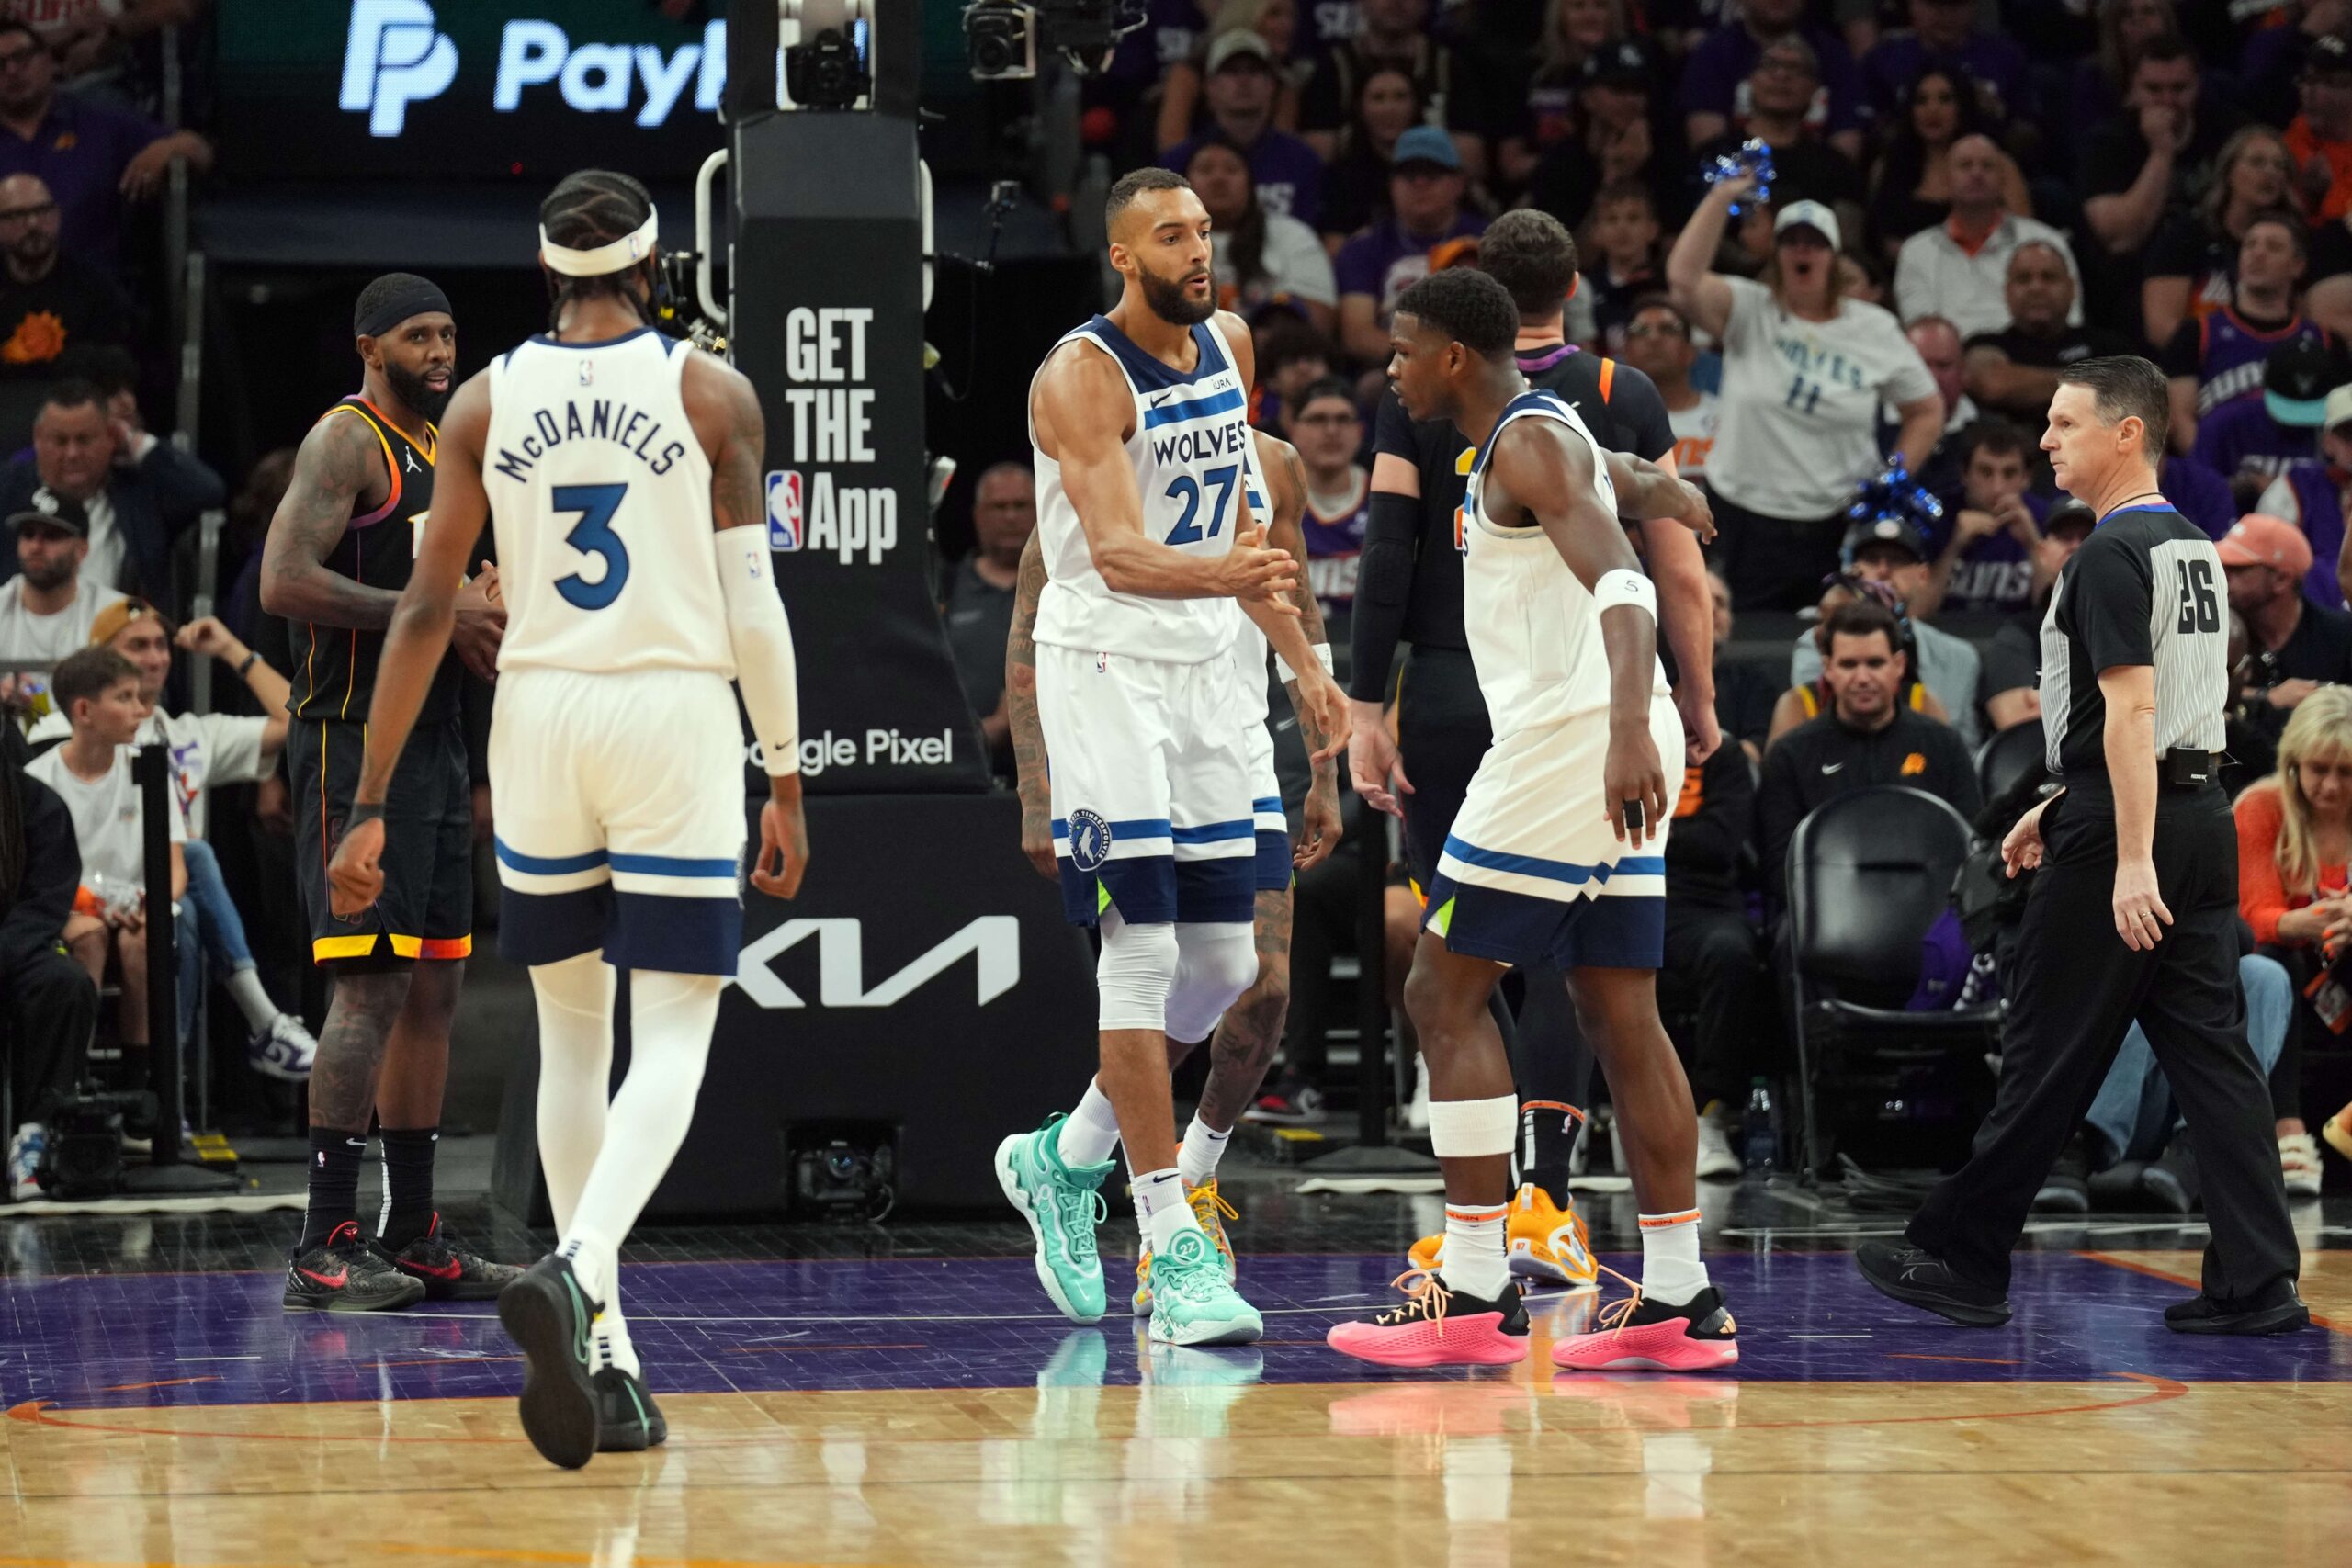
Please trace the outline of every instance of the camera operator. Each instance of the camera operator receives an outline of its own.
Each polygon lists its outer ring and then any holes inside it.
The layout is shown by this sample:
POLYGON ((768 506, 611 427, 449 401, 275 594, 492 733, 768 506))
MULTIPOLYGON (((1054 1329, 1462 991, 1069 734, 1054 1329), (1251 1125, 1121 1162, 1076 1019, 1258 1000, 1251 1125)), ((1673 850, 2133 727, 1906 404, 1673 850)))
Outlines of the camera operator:
POLYGON ((50 1119, 67 1102, 78 1079, 96 1016, 98 997, 84 968, 65 952, 61 937, 79 885, 80 857, 71 818, 62 803, 48 787, 24 774, 25 745, 14 725, 0 721, 0 1049, 6 1055, 17 1125, 10 1132, 6 1179, 13 1200, 40 1197, 37 1174, 42 1164, 50 1119))

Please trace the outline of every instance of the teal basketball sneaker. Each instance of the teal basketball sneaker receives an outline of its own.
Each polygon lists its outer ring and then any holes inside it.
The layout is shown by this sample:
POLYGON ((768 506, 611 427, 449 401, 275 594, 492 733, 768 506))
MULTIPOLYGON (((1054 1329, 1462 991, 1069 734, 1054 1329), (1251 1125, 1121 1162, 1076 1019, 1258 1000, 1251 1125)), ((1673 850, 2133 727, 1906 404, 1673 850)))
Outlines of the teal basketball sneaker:
POLYGON ((1148 1332, 1151 1340, 1170 1345, 1236 1345, 1254 1342, 1263 1335, 1262 1317, 1233 1288, 1217 1250, 1204 1232, 1187 1228, 1154 1254, 1151 1272, 1152 1309, 1148 1332))
POLYGON ((1095 1227, 1106 1212, 1100 1187, 1114 1167, 1112 1160, 1076 1168, 1065 1164, 1059 1154, 1057 1126, 1064 1118, 1057 1112, 1034 1133, 1011 1135, 1001 1143, 993 1159, 1000 1184, 1007 1199, 1022 1213, 1035 1238, 1035 1272, 1047 1294, 1070 1321, 1085 1325, 1101 1321, 1106 1310, 1106 1291, 1096 1243, 1095 1227))

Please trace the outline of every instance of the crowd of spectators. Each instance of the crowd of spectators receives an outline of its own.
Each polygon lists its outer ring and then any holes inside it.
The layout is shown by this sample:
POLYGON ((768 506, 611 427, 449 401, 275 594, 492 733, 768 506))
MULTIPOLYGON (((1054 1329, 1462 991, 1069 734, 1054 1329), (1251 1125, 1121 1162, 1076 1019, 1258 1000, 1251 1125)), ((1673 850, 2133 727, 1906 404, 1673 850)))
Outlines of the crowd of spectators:
MULTIPOLYGON (((1153 160, 1189 174, 1216 224, 1219 295, 1259 336, 1255 421, 1307 450, 1318 493, 1344 516, 1370 461, 1396 299, 1430 269, 1477 265, 1481 234, 1504 210, 1540 208, 1575 233, 1582 273, 1562 312, 1566 341, 1645 372, 1672 419, 1674 465, 1711 491, 1724 760, 1690 771, 1668 879, 1676 963, 1704 976, 1684 989, 1694 1080, 1719 1113, 1785 1050, 1760 992, 1796 823, 1823 800, 1880 783, 1922 789, 1976 817, 1984 745, 2038 720, 2039 624, 2060 570, 2097 520, 2056 491, 2038 441, 2060 370, 2089 356, 2136 352, 2159 363, 2174 389, 2165 494, 2221 544, 2244 655, 2231 716, 2232 781, 2297 799, 2295 773, 2342 767, 2346 778, 2313 795, 2320 870, 2272 856, 2269 881, 2327 916, 2290 917, 2286 943, 2247 907, 2264 952, 2247 956, 2249 998, 2278 1090, 2281 1163, 2299 1191, 2317 1178, 2300 1104, 2303 1034, 2333 1029, 2299 1001, 2290 1039, 2267 1043, 2278 964, 2308 983, 2325 931, 2352 936, 2340 821, 2352 814, 2352 737, 2334 700, 2352 681, 2346 514, 2352 478, 2352 2, 2311 0, 2217 6, 2128 0, 1158 0, 1092 93, 1115 112, 1087 122, 1114 173, 1153 160), (1896 456, 1938 505, 1851 513, 1857 496, 1896 456), (1704 175, 1752 138, 1770 146, 1770 185, 1704 175), (1789 626, 1800 627, 1783 663, 1730 642, 1736 624, 1789 626)), ((2154 1168, 2169 1130, 2144 1047, 2127 1054, 2084 1135, 2089 1165, 2154 1168)), ((1351 581, 1356 543, 1309 525, 1310 569, 1318 588, 1351 581)), ((2138 1196, 2194 1191, 2171 1163, 2138 1196)), ((1722 1122, 1702 1134, 1724 1173, 1722 1122)), ((1291 1071, 1320 1050, 1293 1036, 1291 1071)), ((1004 554, 985 536, 974 572, 1004 554)))

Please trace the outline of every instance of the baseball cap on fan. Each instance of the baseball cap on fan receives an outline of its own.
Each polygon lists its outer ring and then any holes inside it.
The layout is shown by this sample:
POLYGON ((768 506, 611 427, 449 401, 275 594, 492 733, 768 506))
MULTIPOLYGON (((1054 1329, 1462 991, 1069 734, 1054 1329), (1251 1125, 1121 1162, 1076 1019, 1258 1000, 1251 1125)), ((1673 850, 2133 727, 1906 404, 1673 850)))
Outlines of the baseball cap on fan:
POLYGON ((1807 228, 1818 232, 1833 251, 1842 250, 1842 236, 1837 215, 1827 205, 1815 200, 1806 199, 1794 202, 1780 209, 1775 217, 1773 228, 1776 238, 1795 228, 1807 228))
POLYGON ((2069 534, 2081 537, 2086 536, 2096 529, 2097 518, 2091 508, 2081 501, 2069 497, 2055 505, 2042 523, 2042 532, 2047 537, 2069 534))
POLYGON ((2306 77, 2336 76, 2352 74, 2352 45, 2335 34, 2323 34, 2311 39, 2304 48, 2301 74, 2306 77))
POLYGON ((57 494, 45 486, 34 490, 27 506, 7 516, 6 526, 11 534, 37 525, 85 539, 90 536, 86 512, 81 502, 57 494))
POLYGON ((1410 166, 1432 166, 1449 172, 1459 172, 1462 166, 1460 154, 1451 135, 1442 128, 1430 125, 1416 125, 1406 130, 1398 137, 1394 146, 1391 164, 1392 172, 1401 173, 1410 166))
POLYGON ((2310 571, 2314 557, 2308 539, 2294 525, 2273 515, 2252 513, 2240 518, 2217 544, 2217 553, 2225 567, 2267 566, 2298 580, 2310 571))
POLYGON ((1916 559, 1924 562, 1928 558, 1926 544, 1920 530, 1907 520, 1894 516, 1881 516, 1855 523, 1849 529, 1842 539, 1841 555, 1845 560, 1851 561, 1861 549, 1878 544, 1891 544, 1907 552, 1916 559))
POLYGON ((1238 58, 1251 57, 1263 68, 1271 70, 1272 66, 1272 49, 1257 32, 1248 28, 1236 28, 1219 36, 1209 45, 1205 61, 1207 75, 1215 75, 1238 58))
POLYGON ((2321 427, 2325 422, 2326 400, 2330 390, 2346 379, 2345 369, 2335 355, 2314 339, 2299 337, 2275 347, 2266 360, 2263 386, 2266 410, 2271 419, 2282 426, 2309 429, 2321 427))

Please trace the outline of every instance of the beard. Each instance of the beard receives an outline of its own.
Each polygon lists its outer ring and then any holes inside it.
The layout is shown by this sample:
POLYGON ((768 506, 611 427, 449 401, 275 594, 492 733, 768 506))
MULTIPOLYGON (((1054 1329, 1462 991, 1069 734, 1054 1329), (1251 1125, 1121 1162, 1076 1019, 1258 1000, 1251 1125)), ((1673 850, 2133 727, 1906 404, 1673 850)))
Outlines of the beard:
POLYGON ((1217 309, 1214 288, 1206 299, 1196 303, 1185 293, 1187 280, 1170 281, 1160 278, 1147 269, 1140 269, 1138 276, 1145 301, 1148 309, 1161 320, 1171 324, 1189 327, 1208 321, 1217 309))
POLYGON ((51 558, 40 568, 25 567, 21 574, 30 585, 44 592, 55 590, 73 578, 80 563, 68 555, 51 558))
POLYGON ((430 423, 437 421, 453 397, 456 385, 454 375, 447 389, 435 389, 421 375, 396 365, 387 358, 384 367, 386 378, 396 396, 410 409, 430 423))

